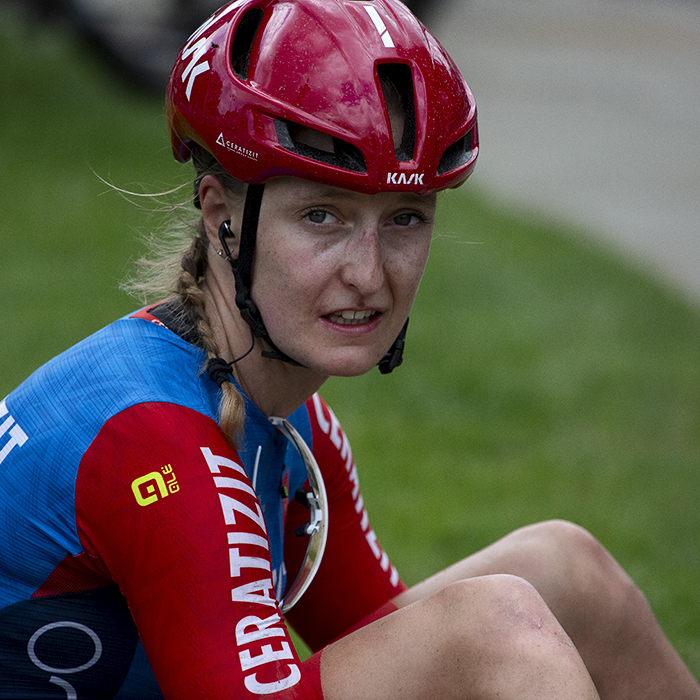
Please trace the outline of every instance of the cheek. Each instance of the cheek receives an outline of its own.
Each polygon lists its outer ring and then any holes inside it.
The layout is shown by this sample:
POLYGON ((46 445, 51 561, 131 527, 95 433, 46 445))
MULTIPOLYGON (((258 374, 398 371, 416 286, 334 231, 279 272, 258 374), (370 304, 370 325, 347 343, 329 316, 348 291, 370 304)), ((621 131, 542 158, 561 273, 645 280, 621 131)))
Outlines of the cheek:
POLYGON ((279 246, 272 250, 257 250, 253 279, 253 297, 266 318, 274 316, 290 316, 294 311, 308 305, 322 276, 318 259, 306 250, 287 246, 279 246))
POLYGON ((392 275, 396 284, 400 284, 405 291, 414 295, 417 290, 421 280, 427 263, 430 246, 430 239, 417 241, 409 247, 401 249, 399 253, 394 256, 392 268, 393 273, 392 275))

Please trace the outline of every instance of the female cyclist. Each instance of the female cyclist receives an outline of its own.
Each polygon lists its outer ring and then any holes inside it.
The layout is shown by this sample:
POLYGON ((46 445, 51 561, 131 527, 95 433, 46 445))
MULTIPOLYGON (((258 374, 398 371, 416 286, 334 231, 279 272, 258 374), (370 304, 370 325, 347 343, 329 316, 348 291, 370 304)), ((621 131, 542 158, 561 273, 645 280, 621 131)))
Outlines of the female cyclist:
POLYGON ((0 698, 255 698, 344 700, 454 698, 699 698, 700 689, 662 634, 641 594, 594 538, 574 525, 554 522, 525 528, 410 589, 405 586, 369 526, 348 441, 331 410, 316 393, 328 376, 391 371, 400 364, 408 316, 427 260, 438 190, 460 185, 473 169, 478 149, 474 99, 451 59, 398 0, 237 0, 223 7, 190 38, 176 62, 167 91, 167 110, 175 156, 195 164, 195 203, 202 215, 171 263, 155 268, 164 299, 110 325, 41 368, 0 404, 0 525, 0 698), (286 625, 290 623, 315 653, 302 663, 295 653, 286 625))

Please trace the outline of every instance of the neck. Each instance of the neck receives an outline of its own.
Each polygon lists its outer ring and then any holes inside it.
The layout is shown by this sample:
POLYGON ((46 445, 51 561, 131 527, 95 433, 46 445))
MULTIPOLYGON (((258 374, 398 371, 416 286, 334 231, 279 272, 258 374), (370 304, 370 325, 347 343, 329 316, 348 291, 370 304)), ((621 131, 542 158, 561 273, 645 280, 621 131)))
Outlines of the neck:
MULTIPOLYGON (((287 417, 313 395, 328 378, 308 368, 296 366, 286 362, 263 357, 262 352, 268 349, 262 340, 255 337, 253 351, 233 366, 233 376, 246 394, 265 416, 287 417)), ((222 358, 229 362, 244 355, 251 347, 251 329, 241 317, 232 293, 224 293, 225 287, 220 284, 215 275, 208 275, 205 289, 206 299, 205 309, 222 358)))

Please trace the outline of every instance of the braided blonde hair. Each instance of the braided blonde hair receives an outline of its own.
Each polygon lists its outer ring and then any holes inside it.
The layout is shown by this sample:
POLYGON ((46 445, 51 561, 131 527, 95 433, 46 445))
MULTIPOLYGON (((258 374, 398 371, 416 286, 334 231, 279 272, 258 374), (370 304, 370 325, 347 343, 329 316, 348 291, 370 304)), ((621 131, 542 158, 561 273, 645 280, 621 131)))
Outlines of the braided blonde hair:
MULTIPOLYGON (((184 221, 181 217, 169 224, 168 233, 164 236, 152 235, 149 242, 152 252, 151 257, 137 260, 135 275, 121 285, 123 289, 138 298, 142 304, 175 294, 181 305, 181 315, 179 320, 192 329, 197 338, 197 345, 205 351, 207 362, 221 355, 206 310, 205 276, 208 266, 209 243, 201 216, 196 221, 184 221)), ((229 377, 221 383, 221 396, 218 412, 218 423, 224 435, 235 450, 238 446, 237 435, 242 431, 244 420, 244 402, 240 393, 229 377)), ((195 188, 196 193, 203 177, 210 174, 218 178, 233 197, 244 197, 245 184, 229 175, 208 151, 195 145, 191 154, 196 171, 195 188)), ((181 213, 186 207, 181 204, 174 208, 181 213)))

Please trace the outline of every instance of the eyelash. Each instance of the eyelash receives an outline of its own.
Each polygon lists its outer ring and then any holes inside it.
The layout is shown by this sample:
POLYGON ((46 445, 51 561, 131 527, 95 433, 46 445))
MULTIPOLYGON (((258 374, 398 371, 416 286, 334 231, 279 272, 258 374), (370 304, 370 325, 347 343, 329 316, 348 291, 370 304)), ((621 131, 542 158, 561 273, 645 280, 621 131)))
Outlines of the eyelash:
MULTIPOLYGON (((405 212, 396 216, 392 218, 392 222, 401 217, 416 217, 418 224, 422 224, 426 223, 426 217, 422 214, 418 212, 413 211, 411 212, 405 212)), ((406 225, 410 227, 410 223, 406 225)))
POLYGON ((323 214, 329 216, 334 216, 330 212, 324 209, 316 207, 313 207, 303 212, 301 216, 302 219, 305 219, 312 223, 319 225, 327 222, 315 222, 310 219, 312 214, 323 214))
MULTIPOLYGON (((302 213, 301 218, 306 219, 312 223, 320 225, 327 222, 315 222, 311 220, 311 215, 316 214, 323 214, 335 218, 331 212, 321 208, 310 208, 302 213)), ((415 217, 420 225, 426 223, 426 217, 420 212, 412 211, 414 212, 405 212, 392 217, 391 221, 394 222, 401 217, 415 217)), ((410 226, 410 223, 405 226, 410 226)))

